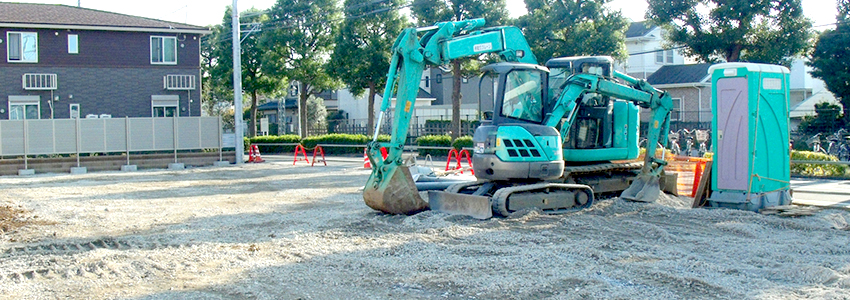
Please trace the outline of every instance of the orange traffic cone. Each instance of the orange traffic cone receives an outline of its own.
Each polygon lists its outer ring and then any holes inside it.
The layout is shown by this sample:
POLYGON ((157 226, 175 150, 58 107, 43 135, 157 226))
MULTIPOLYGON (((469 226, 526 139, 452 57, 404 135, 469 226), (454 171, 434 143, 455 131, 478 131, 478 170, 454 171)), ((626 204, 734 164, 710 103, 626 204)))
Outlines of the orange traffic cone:
POLYGON ((257 145, 252 145, 251 151, 251 155, 249 157, 249 162, 256 163, 260 163, 264 162, 264 160, 261 156, 260 152, 257 145))
POLYGON ((367 169, 371 169, 371 164, 369 159, 367 155, 367 150, 368 149, 364 148, 364 168, 367 169))

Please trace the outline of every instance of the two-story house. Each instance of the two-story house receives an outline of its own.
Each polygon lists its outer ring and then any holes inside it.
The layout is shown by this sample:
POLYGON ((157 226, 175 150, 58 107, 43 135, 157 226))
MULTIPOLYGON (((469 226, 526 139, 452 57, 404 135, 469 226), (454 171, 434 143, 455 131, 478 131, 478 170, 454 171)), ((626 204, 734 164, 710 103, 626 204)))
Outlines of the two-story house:
POLYGON ((210 32, 207 28, 64 5, 0 3, 0 115, 0 119, 35 119, 93 117, 152 117, 201 116, 200 101, 200 38, 210 32))
POLYGON ((679 52, 674 49, 668 49, 664 47, 663 29, 657 26, 651 25, 645 21, 639 22, 632 22, 625 33, 626 37, 625 42, 629 58, 624 64, 618 64, 617 69, 631 76, 644 79, 649 77, 653 73, 665 65, 679 65, 685 63, 685 59, 679 52))

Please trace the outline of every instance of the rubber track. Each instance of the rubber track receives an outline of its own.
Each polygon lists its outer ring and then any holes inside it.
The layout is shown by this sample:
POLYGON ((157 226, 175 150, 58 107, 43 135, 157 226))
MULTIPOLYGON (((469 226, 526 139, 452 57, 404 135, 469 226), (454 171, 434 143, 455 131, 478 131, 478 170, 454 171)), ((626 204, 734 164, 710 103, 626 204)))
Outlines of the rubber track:
POLYGON ((492 207, 494 212, 505 217, 512 212, 508 210, 506 205, 508 196, 516 192, 548 188, 546 187, 568 188, 584 190, 590 190, 589 198, 587 203, 579 207, 568 208, 560 209, 556 211, 545 211, 548 213, 563 213, 583 209, 591 206, 594 202, 592 190, 588 186, 579 184, 568 184, 546 183, 537 183, 539 184, 524 185, 512 187, 508 187, 497 190, 491 198, 492 207))

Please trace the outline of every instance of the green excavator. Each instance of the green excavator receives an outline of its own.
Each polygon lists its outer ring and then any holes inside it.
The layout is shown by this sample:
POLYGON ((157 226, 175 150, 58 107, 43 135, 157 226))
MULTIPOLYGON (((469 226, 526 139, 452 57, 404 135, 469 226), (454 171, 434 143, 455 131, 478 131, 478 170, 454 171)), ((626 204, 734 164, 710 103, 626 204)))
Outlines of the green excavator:
POLYGON ((367 156, 374 167, 363 191, 364 202, 373 209, 392 214, 411 214, 430 209, 488 219, 494 213, 504 216, 521 209, 536 208, 552 214, 590 207, 597 195, 619 193, 621 197, 632 201, 651 202, 658 198, 662 189, 675 193, 676 178, 663 173, 664 160, 656 155, 658 141, 666 141, 672 101, 668 95, 643 81, 615 71, 611 57, 601 56, 555 58, 540 66, 520 30, 510 26, 477 29, 484 25, 483 19, 439 23, 431 27, 405 29, 393 45, 390 69, 373 140, 367 146, 367 156), (428 191, 428 201, 423 200, 402 157, 422 73, 426 66, 446 65, 453 59, 478 56, 487 53, 496 53, 504 61, 484 67, 479 87, 479 103, 484 120, 474 133, 473 170, 477 180, 453 185, 442 191, 428 191), (651 111, 644 162, 634 162, 639 155, 639 107, 647 108, 651 111), (377 142, 378 131, 392 99, 396 98, 390 143, 377 142), (385 160, 379 152, 383 146, 389 150, 385 160), (491 99, 480 99, 491 94, 491 99))

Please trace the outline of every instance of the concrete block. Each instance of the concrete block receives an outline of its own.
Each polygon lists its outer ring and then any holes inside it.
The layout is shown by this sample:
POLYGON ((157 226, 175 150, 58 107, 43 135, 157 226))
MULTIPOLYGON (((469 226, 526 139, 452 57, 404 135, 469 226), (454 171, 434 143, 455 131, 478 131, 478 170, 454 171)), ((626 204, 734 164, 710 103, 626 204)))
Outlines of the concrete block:
POLYGON ((229 166, 232 164, 228 161, 217 161, 212 164, 217 167, 229 166))
POLYGON ((70 170, 70 174, 86 174, 87 172, 87 168, 85 167, 71 167, 70 170))
POLYGON ((132 172, 137 171, 137 165, 122 165, 121 167, 121 171, 126 172, 132 172))
POLYGON ((170 163, 168 166, 168 170, 184 170, 185 168, 184 164, 182 163, 170 163))
POLYGON ((19 169, 18 171, 18 175, 21 176, 26 176, 33 175, 35 174, 35 170, 33 169, 19 169))

